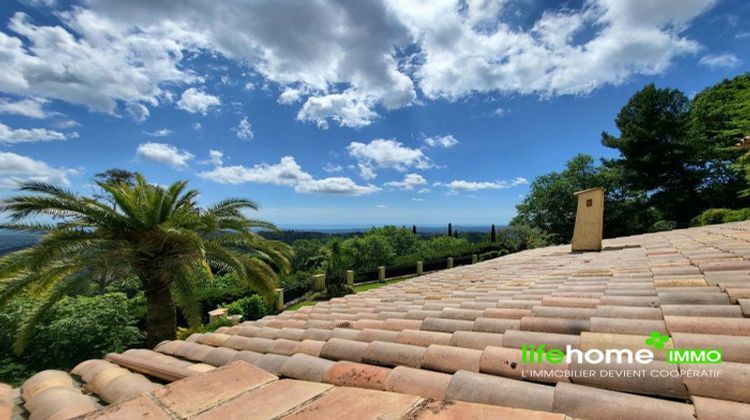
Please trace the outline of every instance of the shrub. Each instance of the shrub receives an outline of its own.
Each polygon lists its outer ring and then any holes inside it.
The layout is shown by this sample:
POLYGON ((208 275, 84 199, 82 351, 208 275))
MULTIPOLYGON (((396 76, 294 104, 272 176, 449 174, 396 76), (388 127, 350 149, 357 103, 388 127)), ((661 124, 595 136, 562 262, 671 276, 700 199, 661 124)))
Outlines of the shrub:
POLYGON ((500 256, 505 255, 503 251, 498 250, 496 251, 492 251, 481 254, 478 257, 480 261, 483 261, 500 257, 500 256))
POLYGON ((206 333, 213 332, 222 327, 228 326, 232 326, 232 322, 226 318, 221 318, 213 321, 207 324, 192 328, 178 328, 176 336, 178 340, 183 340, 187 339, 191 335, 197 333, 206 333))
POLYGON ((223 305, 228 311, 229 315, 242 315, 244 320, 257 320, 268 314, 269 312, 262 299, 259 295, 254 295, 239 299, 227 305, 223 305))
POLYGON ((39 301, 28 298, 19 298, 8 304, 0 316, 0 382, 16 383, 36 371, 50 368, 63 369, 70 369, 83 360, 100 357, 110 352, 121 352, 128 348, 143 345, 144 336, 137 326, 144 321, 139 317, 146 313, 139 309, 139 304, 127 299, 124 293, 106 293, 101 295, 89 296, 66 297, 59 301, 43 318, 22 355, 15 355, 10 351, 18 328, 39 301))
POLYGON ((734 222, 739 221, 750 220, 750 208, 746 208, 744 209, 734 210, 725 216, 724 222, 734 222))
POLYGON ((653 224, 649 230, 652 232, 668 231, 672 230, 677 226, 677 222, 670 220, 659 220, 653 224))
POLYGON ((692 220, 692 224, 698 226, 739 221, 750 220, 750 208, 747 208, 735 210, 720 208, 713 209, 709 209, 697 216, 692 220))

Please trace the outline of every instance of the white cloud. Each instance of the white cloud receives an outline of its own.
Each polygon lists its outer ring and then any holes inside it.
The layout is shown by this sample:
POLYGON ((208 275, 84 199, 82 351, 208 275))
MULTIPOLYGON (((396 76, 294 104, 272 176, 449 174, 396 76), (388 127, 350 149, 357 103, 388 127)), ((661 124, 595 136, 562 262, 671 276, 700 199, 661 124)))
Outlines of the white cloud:
POLYGON ((737 39, 741 39, 750 38, 750 31, 740 31, 742 32, 738 32, 735 36, 737 39))
POLYGON ((125 111, 130 117, 136 121, 141 122, 146 120, 150 116, 150 112, 148 108, 144 105, 140 103, 130 103, 125 105, 125 111))
POLYGON ((193 124, 192 129, 198 131, 196 130, 200 130, 202 128, 202 124, 199 122, 197 122, 193 124))
POLYGON ((411 201, 418 202, 422 202, 425 200, 421 198, 411 198, 411 201))
POLYGON ((358 163, 357 168, 358 166, 360 177, 363 179, 367 180, 371 180, 376 179, 377 175, 373 169, 373 168, 366 164, 360 163, 358 163))
POLYGON ((713 69, 720 68, 731 68, 739 66, 744 62, 734 54, 728 53, 723 54, 711 54, 703 56, 699 61, 699 64, 713 69))
POLYGON ((200 177, 224 184, 241 184, 249 182, 293 187, 296 192, 305 193, 315 193, 349 195, 364 195, 376 192, 381 189, 373 185, 358 185, 349 178, 341 177, 332 177, 320 179, 316 179, 310 174, 304 171, 292 156, 283 156, 278 164, 261 163, 248 168, 242 165, 228 166, 218 166, 212 170, 199 173, 200 177))
POLYGON ((441 186, 449 188, 451 193, 465 192, 470 191, 476 191, 488 189, 505 189, 517 186, 528 184, 528 181, 522 177, 517 177, 510 181, 494 181, 480 182, 461 180, 455 180, 448 183, 435 183, 434 186, 441 186))
POLYGON ((48 100, 41 98, 24 98, 16 101, 12 101, 7 98, 0 98, 0 114, 11 114, 20 115, 32 118, 41 119, 47 118, 50 114, 44 110, 44 105, 48 103, 48 100))
POLYGON ((168 136, 172 134, 172 130, 165 128, 151 132, 145 132, 146 135, 157 137, 164 137, 168 136))
POLYGON ((501 117, 507 115, 509 112, 509 110, 500 107, 498 108, 497 108, 493 111, 493 115, 497 117, 501 117))
POLYGON ((193 82, 197 78, 189 71, 180 68, 186 43, 196 44, 200 34, 187 32, 166 22, 134 29, 132 25, 77 7, 57 15, 65 26, 43 26, 32 24, 28 16, 20 12, 13 15, 8 27, 15 36, 0 32, 0 63, 4 70, 0 76, 0 91, 17 95, 50 98, 84 106, 92 110, 116 115, 121 103, 138 118, 144 118, 149 114, 145 105, 156 106, 165 100, 166 91, 162 88, 166 84, 193 82))
POLYGON ((55 141, 60 141, 78 137, 78 133, 75 132, 68 134, 61 132, 42 128, 22 129, 14 129, 4 124, 0 123, 0 143, 11 144, 34 142, 55 141))
POLYGON ((424 139, 424 143, 429 147, 435 147, 450 148, 454 146, 459 143, 453 135, 446 135, 444 136, 438 136, 428 137, 424 139))
POLYGON ((347 177, 330 177, 328 178, 320 179, 308 181, 295 186, 295 191, 299 192, 308 193, 334 194, 347 195, 366 195, 380 191, 379 187, 370 184, 366 185, 357 185, 354 181, 347 177))
POLYGON ((283 0, 276 2, 243 2, 241 7, 227 7, 226 3, 203 0, 187 0, 179 3, 161 2, 155 7, 152 1, 135 0, 124 3, 119 0, 101 0, 89 3, 96 13, 143 27, 170 24, 186 32, 200 34, 205 47, 217 52, 227 58, 249 64, 254 72, 283 89, 289 86, 305 91, 300 119, 325 125, 327 119, 348 126, 366 125, 377 115, 373 108, 397 109, 409 105, 416 97, 414 81, 401 71, 397 50, 408 47, 413 41, 408 31, 393 13, 391 6, 382 1, 354 2, 329 1, 303 2, 283 0))
POLYGON ((219 98, 215 96, 206 93, 193 87, 188 89, 183 92, 180 99, 177 103, 178 108, 191 113, 200 113, 205 115, 212 106, 219 106, 221 103, 219 98))
POLYGON ((373 168, 389 168, 404 172, 410 168, 425 169, 433 167, 428 157, 424 155, 423 151, 417 148, 410 148, 395 140, 383 139, 376 139, 369 143, 351 142, 347 148, 350 155, 359 161, 359 167, 361 176, 365 179, 373 179, 376 175, 373 168))
POLYGON ((427 98, 457 99, 478 92, 493 92, 549 95, 572 94, 585 94, 605 84, 621 84, 634 74, 652 75, 665 72, 676 56, 694 53, 700 48, 697 43, 681 35, 691 20, 711 7, 716 0, 664 0, 643 3, 618 0, 594 0, 583 2, 582 8, 575 10, 563 8, 546 10, 529 30, 522 30, 507 9, 508 1, 477 1, 459 5, 455 2, 434 2, 425 0, 417 2, 389 2, 402 22, 408 26, 414 38, 419 40, 418 67, 414 75, 427 98))
POLYGON ((282 104, 289 105, 293 104, 299 101, 304 93, 302 90, 289 87, 286 87, 280 95, 279 94, 278 102, 282 104))
POLYGON ((431 190, 427 188, 423 188, 418 191, 418 194, 426 194, 431 192, 431 190))
POLYGON ((402 181, 393 181, 385 183, 384 185, 387 186, 404 190, 412 190, 416 187, 422 185, 426 185, 427 183, 426 179, 422 175, 414 173, 406 174, 402 181))
MULTIPOLYGON (((417 85, 426 98, 452 100, 477 93, 554 95, 587 93, 603 85, 623 83, 634 75, 663 74, 678 56, 696 53, 701 46, 684 33, 693 19, 713 6, 717 0, 664 0, 645 2, 614 0, 587 0, 576 8, 552 6, 530 25, 519 23, 505 1, 402 1, 396 0, 343 2, 330 0, 300 2, 291 0, 243 2, 241 7, 230 7, 224 2, 193 0, 174 2, 143 0, 101 0, 84 2, 59 13, 60 25, 33 25, 23 12, 11 17, 8 34, 0 32, 0 90, 9 94, 62 100, 118 116, 124 111, 141 121, 149 116, 149 109, 171 101, 172 90, 204 81, 192 68, 198 55, 219 56, 247 67, 246 74, 263 79, 260 84, 275 85, 281 92, 280 103, 301 105, 296 118, 326 127, 331 122, 350 127, 368 126, 382 110, 400 109, 416 103, 417 85)), ((194 104, 184 105, 191 112, 206 112, 211 105, 194 104)))
POLYGON ((152 161, 169 165, 177 169, 179 169, 187 167, 189 161, 194 158, 194 155, 184 150, 180 150, 176 147, 170 144, 150 142, 139 144, 136 153, 139 157, 152 161))
POLYGON ((76 121, 71 119, 66 119, 68 120, 63 120, 58 122, 54 124, 57 128, 64 129, 66 129, 76 127, 82 125, 76 121))
POLYGON ((330 162, 329 162, 324 165, 323 170, 326 172, 331 173, 340 172, 344 169, 341 165, 337 165, 330 162))
POLYGON ((247 118, 248 117, 243 117, 239 123, 238 126, 233 129, 235 131, 236 135, 239 139, 246 140, 250 140, 254 138, 254 134, 252 130, 252 127, 247 118))
POLYGON ((221 166, 223 163, 223 156, 224 156, 223 152, 216 150, 211 150, 210 149, 209 154, 210 159, 206 162, 212 164, 216 166, 221 166))
POLYGON ((0 152, 0 188, 16 188, 19 182, 29 181, 44 182, 66 187, 70 186, 68 176, 77 174, 77 171, 69 169, 51 167, 47 163, 33 159, 29 157, 7 152, 0 152))
POLYGON ((359 97, 354 91, 347 91, 340 94, 332 94, 323 96, 311 97, 307 100, 297 115, 297 120, 314 122, 321 128, 327 128, 329 119, 336 121, 340 126, 351 127, 357 127, 369 125, 377 116, 375 112, 371 110, 371 106, 366 98, 359 97))
POLYGON ((387 208, 390 206, 382 204, 379 204, 375 207, 383 209, 385 208, 387 208))

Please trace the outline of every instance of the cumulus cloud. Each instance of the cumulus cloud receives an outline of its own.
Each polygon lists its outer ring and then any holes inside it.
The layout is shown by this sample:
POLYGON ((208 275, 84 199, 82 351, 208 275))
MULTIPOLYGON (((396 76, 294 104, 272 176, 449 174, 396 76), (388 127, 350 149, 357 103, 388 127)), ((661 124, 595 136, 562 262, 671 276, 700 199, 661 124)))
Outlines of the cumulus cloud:
POLYGON ((520 29, 506 9, 510 2, 500 1, 468 1, 463 8, 456 2, 390 2, 396 13, 419 41, 419 65, 415 73, 421 89, 428 98, 445 98, 453 100, 477 92, 499 92, 544 95, 585 94, 605 84, 620 84, 634 74, 652 75, 664 72, 676 56, 694 53, 700 48, 697 43, 681 35, 691 20, 712 6, 716 0, 663 0, 644 3, 613 0, 591 0, 583 3, 582 8, 573 10, 563 8, 546 10, 530 29, 520 29))
POLYGON ((187 167, 189 161, 193 159, 194 155, 184 150, 179 149, 173 145, 164 143, 147 142, 139 144, 136 151, 136 155, 144 159, 169 165, 177 169, 181 169, 187 167))
POLYGON ((185 30, 205 36, 206 46, 228 58, 249 64, 261 76, 285 89, 290 86, 305 93, 295 98, 290 93, 281 97, 281 101, 304 101, 298 118, 324 126, 330 120, 342 125, 355 126, 368 125, 377 114, 373 107, 396 109, 409 105, 416 97, 414 83, 408 75, 401 71, 397 50, 407 48, 413 41, 408 30, 384 1, 366 1, 344 2, 327 0, 312 2, 299 2, 294 0, 243 2, 242 7, 227 7, 226 3, 203 0, 188 0, 177 3, 135 0, 124 3, 118 0, 99 0, 90 4, 94 11, 111 18, 136 23, 140 28, 168 23, 185 30))
POLYGON ((304 171, 292 156, 283 156, 278 164, 261 163, 248 168, 242 165, 228 166, 218 166, 209 171, 205 171, 198 174, 202 178, 224 184, 241 184, 250 182, 264 184, 268 184, 292 187, 296 192, 349 195, 362 195, 369 194, 379 191, 379 187, 372 185, 359 185, 349 178, 343 177, 332 177, 320 179, 316 179, 310 174, 304 171))
POLYGON ((424 139, 424 144, 429 147, 435 147, 450 148, 454 146, 459 143, 453 135, 446 135, 444 136, 440 136, 428 137, 424 139))
POLYGON ((26 14, 19 12, 11 17, 8 27, 15 36, 0 31, 0 64, 5 69, 0 76, 0 91, 17 95, 50 98, 84 106, 95 111, 117 114, 118 105, 125 105, 136 118, 145 118, 149 113, 145 105, 156 106, 165 100, 164 84, 191 82, 197 79, 191 72, 180 67, 187 41, 196 44, 199 34, 186 32, 168 23, 141 27, 136 30, 116 17, 112 19, 83 8, 75 8, 57 15, 65 26, 44 26, 32 24, 26 14))
POLYGON ((406 175, 402 181, 393 181, 385 183, 384 185, 395 188, 405 190, 412 190, 416 187, 427 184, 426 180, 421 174, 411 173, 406 175))
POLYGON ((233 129, 236 135, 239 139, 246 140, 250 140, 254 138, 254 133, 253 133, 251 124, 246 117, 243 117, 237 126, 233 129))
POLYGON ((68 176, 77 174, 76 170, 61 168, 55 168, 42 161, 35 160, 29 157, 8 152, 0 152, 0 188, 8 189, 17 187, 18 183, 27 181, 44 182, 65 187, 71 186, 68 176))
MULTIPOLYGON (((476 93, 555 95, 587 93, 605 84, 621 84, 636 74, 651 75, 663 73, 678 56, 696 53, 701 46, 684 34, 692 20, 712 7, 717 0, 662 0, 643 3, 618 0, 587 0, 575 8, 555 6, 547 9, 534 21, 520 26, 509 6, 518 2, 473 0, 431 1, 380 0, 345 2, 333 0, 302 2, 291 0, 243 2, 241 8, 210 0, 173 2, 146 0, 96 0, 58 12, 59 25, 35 25, 24 12, 10 18, 9 33, 0 33, 0 63, 6 70, 0 74, 0 91, 14 95, 58 99, 115 115, 124 111, 139 121, 148 117, 149 109, 170 101, 172 90, 204 81, 191 70, 191 58, 204 53, 237 62, 281 91, 278 101, 299 108, 296 118, 326 127, 331 123, 355 128, 371 124, 381 111, 407 107, 417 102, 417 88, 428 98, 453 100, 476 93)), ((218 103, 191 103, 181 98, 185 110, 204 113, 218 103)))
POLYGON ((522 177, 517 177, 510 181, 489 181, 481 182, 461 180, 455 180, 448 183, 435 183, 434 186, 441 186, 449 188, 452 193, 467 192, 491 189, 505 189, 517 186, 528 184, 528 180, 522 177))
POLYGON ((713 69, 720 68, 732 68, 740 65, 744 62, 734 54, 728 53, 722 54, 711 54, 703 56, 699 61, 699 64, 713 69))
POLYGON ((340 172, 344 169, 341 165, 337 165, 330 162, 329 162, 324 165, 323 170, 326 172, 331 173, 340 172))
POLYGON ((164 137, 168 136, 172 134, 172 130, 165 128, 163 129, 158 130, 151 132, 145 132, 147 135, 155 137, 164 137))
POLYGON ((191 113, 200 113, 205 115, 212 106, 217 106, 221 104, 220 99, 217 97, 206 93, 196 88, 189 88, 183 92, 177 103, 178 108, 191 113))
POLYGON ((367 103, 367 98, 360 97, 356 92, 349 91, 339 94, 333 94, 322 96, 312 97, 307 100, 297 115, 297 120, 314 122, 321 128, 328 128, 328 120, 331 119, 339 123, 339 125, 349 127, 356 127, 369 125, 378 114, 371 110, 371 105, 367 103))
POLYGON ((0 98, 0 114, 15 114, 37 119, 46 119, 50 114, 44 110, 44 105, 48 103, 48 100, 41 98, 25 98, 15 101, 13 101, 7 98, 0 98))
POLYGON ((432 167, 432 164, 427 156, 418 148, 410 148, 395 140, 385 139, 377 139, 368 143, 352 142, 347 146, 347 150, 351 156, 358 160, 360 172, 361 176, 365 179, 373 179, 376 175, 374 168, 389 168, 404 172, 410 168, 425 169, 432 167))
POLYGON ((61 132, 42 128, 22 129, 14 129, 4 124, 0 123, 0 143, 11 144, 35 142, 56 141, 60 141, 78 137, 78 133, 75 132, 68 134, 61 132))
POLYGON ((372 180, 376 178, 377 176, 376 172, 367 164, 359 163, 357 166, 359 170, 360 177, 363 179, 368 180, 372 180))
POLYGON ((202 162, 204 163, 211 164, 217 166, 221 166, 223 163, 223 156, 224 156, 223 152, 216 150, 210 150, 209 153, 209 160, 202 162))

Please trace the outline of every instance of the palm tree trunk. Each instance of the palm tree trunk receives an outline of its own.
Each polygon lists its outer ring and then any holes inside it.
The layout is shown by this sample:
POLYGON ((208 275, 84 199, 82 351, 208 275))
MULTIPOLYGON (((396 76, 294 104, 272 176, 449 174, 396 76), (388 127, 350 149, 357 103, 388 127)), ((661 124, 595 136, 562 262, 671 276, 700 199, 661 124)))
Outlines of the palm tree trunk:
POLYGON ((146 344, 147 348, 153 348, 160 342, 166 340, 174 340, 176 337, 176 313, 175 304, 171 292, 170 287, 159 280, 148 282, 144 280, 147 315, 146 316, 146 344))

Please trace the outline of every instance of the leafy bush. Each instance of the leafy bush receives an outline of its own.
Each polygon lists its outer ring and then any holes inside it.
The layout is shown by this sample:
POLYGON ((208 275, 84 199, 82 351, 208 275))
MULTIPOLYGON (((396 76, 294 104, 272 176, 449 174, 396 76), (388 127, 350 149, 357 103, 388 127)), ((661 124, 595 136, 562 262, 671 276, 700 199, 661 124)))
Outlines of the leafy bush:
POLYGON ((229 315, 242 315, 244 320, 257 320, 268 314, 269 312, 262 299, 259 295, 254 295, 239 299, 227 305, 223 305, 228 311, 229 315))
POLYGON ((750 220, 750 208, 735 210, 720 208, 716 208, 712 209, 709 209, 697 216, 692 220, 692 224, 696 226, 701 226, 714 224, 750 220))
POLYGON ((190 335, 198 333, 206 333, 213 332, 222 327, 228 326, 226 327, 232 326, 232 322, 226 318, 221 318, 213 321, 207 324, 204 324, 197 327, 191 328, 178 328, 176 336, 178 340, 183 340, 187 339, 190 335))
POLYGON ((363 237, 347 239, 341 243, 342 253, 351 268, 356 271, 364 270, 391 263, 396 254, 388 238, 380 235, 368 235, 363 237))
POLYGON ((653 224, 649 230, 652 232, 669 231, 674 229, 677 225, 678 224, 674 221, 668 220, 659 220, 653 224))
POLYGON ((731 212, 724 218, 724 222, 735 222, 739 221, 750 220, 750 208, 735 210, 731 212))
MULTIPOLYGON (((227 302, 232 302, 245 297, 252 292, 245 287, 239 284, 234 274, 228 274, 216 277, 213 282, 204 282, 198 290, 198 301, 200 305, 200 310, 204 318, 204 322, 208 322, 207 315, 208 312, 221 306, 227 302)), ((185 323, 180 324, 185 326, 185 323)))
POLYGON ((83 360, 100 357, 110 352, 120 352, 130 347, 143 345, 144 336, 137 326, 144 321, 139 318, 145 314, 138 302, 132 302, 122 293, 107 293, 103 295, 66 297, 60 301, 45 315, 32 336, 24 353, 20 355, 13 354, 11 349, 15 338, 15 333, 39 301, 27 298, 16 299, 5 307, 0 318, 0 382, 16 383, 38 370, 54 368, 61 369, 70 369, 83 360))
POLYGON ((506 254, 506 252, 498 250, 499 251, 492 251, 480 254, 477 258, 481 261, 497 258, 506 254))

